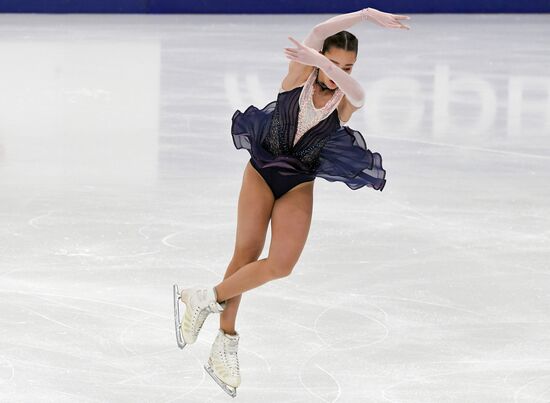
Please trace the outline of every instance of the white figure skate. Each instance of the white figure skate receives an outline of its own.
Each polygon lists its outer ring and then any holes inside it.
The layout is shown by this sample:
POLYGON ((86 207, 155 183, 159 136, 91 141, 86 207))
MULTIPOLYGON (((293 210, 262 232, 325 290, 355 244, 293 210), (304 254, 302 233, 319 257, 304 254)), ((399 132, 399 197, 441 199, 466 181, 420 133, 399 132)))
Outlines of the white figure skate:
POLYGON ((182 349, 187 345, 195 342, 205 320, 210 313, 219 313, 223 311, 226 305, 225 301, 221 303, 217 302, 214 288, 202 288, 196 287, 185 289, 180 292, 176 283, 173 287, 175 325, 176 337, 178 346, 182 349), (184 318, 181 318, 178 300, 184 303, 186 307, 184 318))
POLYGON ((222 389, 232 397, 236 397, 236 390, 241 382, 237 352, 240 335, 238 333, 234 335, 225 334, 223 330, 219 329, 217 336, 212 346, 208 363, 203 366, 207 372, 222 389))

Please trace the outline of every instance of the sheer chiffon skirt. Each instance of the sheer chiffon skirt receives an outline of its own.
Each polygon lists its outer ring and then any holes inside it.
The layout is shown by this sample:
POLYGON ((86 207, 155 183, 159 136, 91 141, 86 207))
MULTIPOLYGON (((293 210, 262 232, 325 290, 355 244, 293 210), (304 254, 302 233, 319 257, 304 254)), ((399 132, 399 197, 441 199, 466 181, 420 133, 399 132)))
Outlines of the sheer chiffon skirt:
POLYGON ((319 154, 319 163, 317 168, 312 172, 297 158, 291 155, 283 155, 275 156, 261 146, 270 129, 271 118, 274 110, 277 105, 277 101, 273 101, 260 110, 251 104, 244 112, 237 110, 232 117, 231 135, 236 149, 246 149, 258 167, 279 167, 281 175, 306 174, 311 174, 332 182, 337 181, 345 183, 349 188, 355 190, 365 186, 382 191, 385 185, 386 170, 383 168, 381 155, 368 149, 364 138, 360 132, 343 125, 332 132, 319 154))

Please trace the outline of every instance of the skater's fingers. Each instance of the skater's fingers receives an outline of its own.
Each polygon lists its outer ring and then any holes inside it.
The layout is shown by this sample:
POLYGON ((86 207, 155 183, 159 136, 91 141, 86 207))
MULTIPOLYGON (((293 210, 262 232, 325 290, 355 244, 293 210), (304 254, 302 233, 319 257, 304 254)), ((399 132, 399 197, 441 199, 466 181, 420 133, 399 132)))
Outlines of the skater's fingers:
POLYGON ((402 28, 409 29, 409 27, 400 23, 395 23, 387 25, 387 27, 394 28, 402 28))
POLYGON ((304 46, 299 42, 290 36, 287 38, 292 41, 292 42, 298 46, 298 48, 300 48, 304 46))

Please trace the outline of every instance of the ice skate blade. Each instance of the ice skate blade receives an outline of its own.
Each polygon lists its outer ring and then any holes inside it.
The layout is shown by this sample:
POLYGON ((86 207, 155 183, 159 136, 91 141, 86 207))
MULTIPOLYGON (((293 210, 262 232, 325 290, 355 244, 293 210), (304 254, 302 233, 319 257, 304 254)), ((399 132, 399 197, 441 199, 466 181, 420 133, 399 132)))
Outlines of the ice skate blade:
POLYGON ((214 373, 212 368, 207 364, 206 365, 205 363, 204 368, 207 372, 222 389, 229 395, 234 398, 236 397, 236 388, 233 387, 229 385, 227 385, 217 377, 214 373))
POLYGON ((175 329, 177 343, 179 348, 182 349, 186 346, 186 343, 182 336, 180 326, 181 328, 181 319, 179 305, 180 293, 177 284, 173 284, 174 311, 175 329))

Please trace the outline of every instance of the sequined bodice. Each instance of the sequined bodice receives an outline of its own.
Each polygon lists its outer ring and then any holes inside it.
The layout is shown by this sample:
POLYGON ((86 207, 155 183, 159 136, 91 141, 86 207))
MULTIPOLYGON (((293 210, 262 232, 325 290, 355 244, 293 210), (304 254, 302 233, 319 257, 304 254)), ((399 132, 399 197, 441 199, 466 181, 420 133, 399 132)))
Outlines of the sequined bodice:
POLYGON ((336 109, 344 94, 339 87, 334 92, 332 98, 321 108, 315 108, 313 100, 313 95, 315 88, 315 82, 318 69, 313 69, 304 85, 299 98, 299 104, 300 108, 298 118, 298 123, 293 145, 295 145, 302 136, 306 132, 328 116, 336 109))
POLYGON ((338 115, 337 106, 344 94, 338 88, 330 100, 321 108, 316 108, 313 104, 313 86, 317 73, 314 69, 303 85, 287 91, 280 89, 277 99, 262 109, 269 117, 267 126, 261 126, 264 120, 256 120, 260 125, 250 129, 262 133, 261 146, 274 157, 279 157, 289 163, 301 165, 300 169, 305 171, 314 172, 320 164, 319 155, 332 133, 341 127, 341 122, 338 115))

